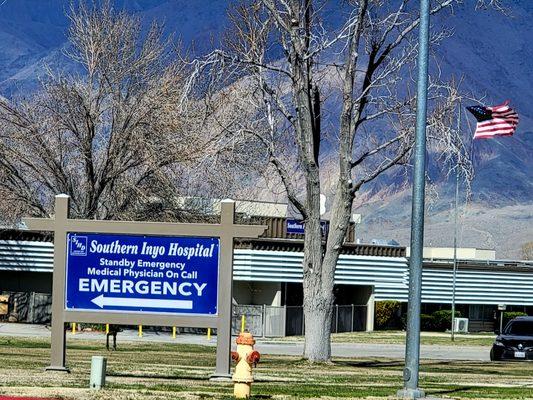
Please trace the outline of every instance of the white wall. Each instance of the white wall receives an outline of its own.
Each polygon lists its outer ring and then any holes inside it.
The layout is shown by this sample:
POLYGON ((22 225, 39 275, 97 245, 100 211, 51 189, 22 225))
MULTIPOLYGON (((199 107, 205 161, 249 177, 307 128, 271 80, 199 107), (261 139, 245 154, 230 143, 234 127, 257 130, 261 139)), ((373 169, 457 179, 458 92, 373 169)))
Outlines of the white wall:
POLYGON ((281 306, 281 283, 263 282, 252 282, 234 281, 233 286, 233 297, 237 304, 242 304, 249 305, 254 304, 261 305, 265 304, 275 306, 281 306))
MULTIPOLYGON (((518 269, 503 265, 488 265, 484 267, 463 267, 458 269, 456 284, 456 304, 482 304, 533 305, 533 264, 518 269)), ((407 259, 402 257, 382 257, 347 255, 340 255, 335 275, 335 284, 341 284, 374 287, 375 300, 395 300, 406 302, 408 295, 409 276, 407 259)), ((234 280, 253 282, 302 282, 302 268, 303 254, 299 252, 247 250, 236 249, 234 255, 234 280)), ((452 264, 440 267, 424 265, 422 287, 422 299, 424 303, 450 304, 452 297, 452 264)))

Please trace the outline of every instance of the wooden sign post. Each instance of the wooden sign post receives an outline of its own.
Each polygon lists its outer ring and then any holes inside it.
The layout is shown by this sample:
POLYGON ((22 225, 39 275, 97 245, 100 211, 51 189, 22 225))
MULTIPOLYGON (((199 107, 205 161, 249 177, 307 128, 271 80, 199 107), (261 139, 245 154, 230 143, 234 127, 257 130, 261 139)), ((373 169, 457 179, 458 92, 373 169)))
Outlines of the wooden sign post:
MULTIPOLYGON (((135 221, 110 221, 69 219, 69 195, 57 195, 55 199, 55 217, 51 219, 41 218, 25 218, 24 222, 31 231, 54 231, 54 257, 52 307, 51 362, 47 370, 66 371, 66 344, 65 323, 69 322, 211 328, 217 328, 217 349, 215 378, 228 378, 230 374, 233 255, 234 238, 256 238, 265 231, 266 226, 243 225, 235 224, 235 201, 222 200, 220 224, 139 222, 135 221), (157 294, 161 294, 161 284, 171 292, 176 282, 156 282, 142 281, 142 299, 145 307, 137 309, 123 298, 98 296, 91 299, 87 306, 72 305, 73 301, 68 299, 66 288, 88 292, 92 290, 101 291, 104 286, 101 281, 91 286, 89 278, 76 278, 77 285, 70 285, 69 275, 79 273, 87 254, 99 257, 98 250, 105 251, 105 246, 95 244, 98 240, 92 240, 92 247, 88 248, 87 238, 101 237, 105 239, 109 237, 132 241, 152 240, 171 244, 175 254, 179 241, 204 241, 210 237, 213 243, 210 250, 192 252, 186 249, 179 253, 186 262, 196 262, 195 267, 201 271, 208 264, 202 264, 200 257, 215 257, 212 249, 218 250, 218 258, 213 264, 219 271, 209 271, 217 277, 216 294, 213 298, 216 304, 201 303, 202 309, 216 310, 212 313, 195 310, 193 301, 172 299, 166 300, 149 298, 149 287, 156 288, 157 294), (80 262, 67 263, 75 255, 80 262), (199 258, 191 261, 193 255, 199 258), (79 244, 79 248, 72 247, 79 244)), ((121 293, 133 296, 134 281, 124 282, 116 279, 109 282, 111 293, 121 293)), ((140 257, 138 246, 121 247, 116 244, 115 248, 140 257)), ((190 296, 193 283, 185 283, 184 287, 180 287, 180 294, 190 296)), ((206 284, 196 284, 197 295, 203 296, 206 284)), ((158 252, 149 255, 157 262, 158 252)), ((167 261, 158 265, 170 265, 167 253, 167 261)), ((84 268, 94 273, 96 267, 84 268)), ((196 278, 198 272, 188 274, 196 278)), ((196 248, 201 250, 201 245, 197 243, 196 248)))

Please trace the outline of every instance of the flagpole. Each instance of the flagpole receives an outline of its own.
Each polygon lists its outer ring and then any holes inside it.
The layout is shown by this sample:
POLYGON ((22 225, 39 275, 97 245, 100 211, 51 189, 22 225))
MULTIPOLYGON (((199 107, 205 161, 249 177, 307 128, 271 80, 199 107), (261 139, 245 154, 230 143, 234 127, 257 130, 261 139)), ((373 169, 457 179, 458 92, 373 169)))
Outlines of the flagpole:
POLYGON ((406 335, 405 366, 403 376, 404 383, 403 389, 398 391, 397 396, 401 398, 414 399, 425 397, 424 391, 419 388, 420 332, 420 317, 422 289, 423 245, 424 223, 426 142, 428 74, 429 34, 430 7, 429 0, 420 0, 420 17, 417 90, 416 126, 415 133, 412 208, 411 221, 411 244, 409 262, 409 281, 408 304, 406 335))
POLYGON ((451 324, 451 340, 454 341, 455 339, 455 328, 454 324, 455 318, 455 309, 456 287, 457 265, 457 251, 458 213, 459 177, 460 170, 459 169, 459 138, 461 111, 461 105, 459 102, 459 108, 457 128, 456 135, 456 147, 455 188, 455 201, 454 224, 454 235, 453 244, 454 248, 453 255, 453 267, 452 290, 452 301, 451 324))
POLYGON ((451 333, 451 340, 454 341, 455 339, 455 326, 454 328, 455 313, 456 284, 457 266, 457 232, 458 202, 459 180, 458 164, 457 163, 456 170, 455 195, 454 235, 453 246, 454 244, 453 259, 453 268, 452 291, 452 300, 451 333))

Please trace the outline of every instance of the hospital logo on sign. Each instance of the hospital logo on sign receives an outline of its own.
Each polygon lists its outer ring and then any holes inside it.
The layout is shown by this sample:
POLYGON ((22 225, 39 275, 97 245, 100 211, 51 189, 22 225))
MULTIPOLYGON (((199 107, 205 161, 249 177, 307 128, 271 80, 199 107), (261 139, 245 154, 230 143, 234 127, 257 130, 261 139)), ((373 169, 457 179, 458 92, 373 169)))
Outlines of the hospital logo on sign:
POLYGON ((72 236, 70 239, 70 255, 73 256, 86 256, 87 254, 87 246, 88 248, 87 241, 87 237, 83 236, 72 236))

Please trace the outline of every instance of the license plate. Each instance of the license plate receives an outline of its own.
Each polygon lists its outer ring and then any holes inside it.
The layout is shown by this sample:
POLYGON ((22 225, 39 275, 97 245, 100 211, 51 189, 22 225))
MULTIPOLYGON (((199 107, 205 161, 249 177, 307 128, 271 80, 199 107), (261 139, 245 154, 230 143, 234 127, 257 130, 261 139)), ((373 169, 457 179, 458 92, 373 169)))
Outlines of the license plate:
POLYGON ((521 351, 515 351, 514 354, 515 358, 525 358, 525 352, 521 351))

